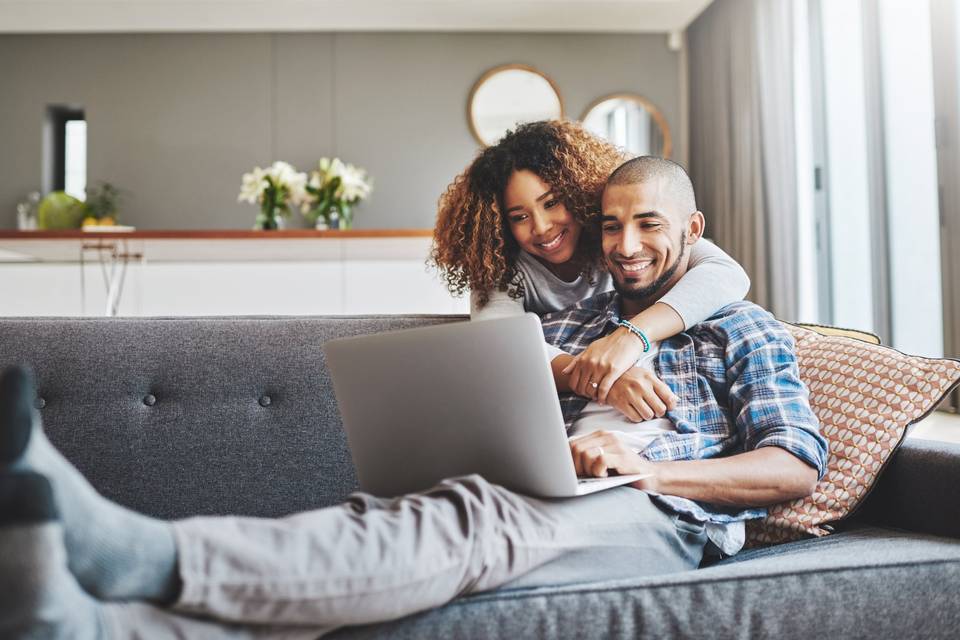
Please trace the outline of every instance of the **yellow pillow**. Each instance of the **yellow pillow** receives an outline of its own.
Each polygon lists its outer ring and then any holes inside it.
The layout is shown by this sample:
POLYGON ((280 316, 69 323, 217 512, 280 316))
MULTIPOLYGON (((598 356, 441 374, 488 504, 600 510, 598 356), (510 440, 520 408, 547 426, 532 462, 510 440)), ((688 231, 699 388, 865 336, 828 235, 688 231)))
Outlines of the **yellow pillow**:
POLYGON ((793 323, 791 326, 806 328, 822 335, 849 337, 873 344, 880 345, 881 341, 880 337, 875 334, 869 332, 853 329, 848 329, 830 326, 805 323, 793 323))
POLYGON ((929 414, 960 381, 960 361, 910 356, 879 344, 879 339, 872 334, 831 328, 787 325, 796 342, 796 352, 801 378, 809 388, 811 406, 820 421, 821 431, 829 443, 827 471, 811 496, 771 506, 766 518, 747 522, 748 547, 829 534, 828 525, 849 516, 866 497, 892 454, 902 441, 908 426, 929 414))

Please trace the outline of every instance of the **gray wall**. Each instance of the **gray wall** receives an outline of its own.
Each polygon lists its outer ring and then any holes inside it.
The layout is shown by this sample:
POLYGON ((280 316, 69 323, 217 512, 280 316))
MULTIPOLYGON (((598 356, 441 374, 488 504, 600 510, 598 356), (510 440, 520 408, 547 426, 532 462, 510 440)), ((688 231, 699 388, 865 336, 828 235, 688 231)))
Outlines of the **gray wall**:
POLYGON ((15 227, 15 203, 29 191, 40 187, 42 164, 42 128, 46 104, 78 104, 84 106, 88 123, 88 182, 106 179, 129 191, 121 221, 145 229, 250 228, 255 214, 254 206, 236 203, 242 173, 281 158, 306 171, 323 155, 335 155, 366 168, 375 180, 374 195, 356 211, 356 228, 432 228, 437 197, 478 150, 466 124, 466 100, 473 82, 489 67, 508 62, 531 63, 552 77, 560 88, 569 117, 578 118, 588 103, 602 94, 623 91, 642 93, 661 108, 674 133, 675 149, 682 149, 685 132, 680 131, 678 55, 669 51, 662 35, 397 33, 314 33, 302 34, 0 35, 0 228, 15 227))

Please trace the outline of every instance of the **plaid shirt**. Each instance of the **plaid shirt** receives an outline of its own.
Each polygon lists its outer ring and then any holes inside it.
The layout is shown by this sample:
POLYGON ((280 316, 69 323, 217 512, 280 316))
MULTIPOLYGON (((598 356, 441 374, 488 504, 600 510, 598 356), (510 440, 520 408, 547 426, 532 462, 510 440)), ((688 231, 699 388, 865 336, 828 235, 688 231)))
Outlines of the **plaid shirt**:
MULTIPOLYGON (((792 336, 772 315, 750 302, 738 302, 725 307, 709 319, 661 343, 655 364, 657 374, 679 398, 677 406, 666 414, 677 430, 658 436, 640 454, 651 461, 704 459, 736 454, 766 446, 779 446, 818 470, 820 478, 826 470, 827 443, 819 432, 819 424, 809 405, 807 389, 800 380, 792 336)), ((545 315, 542 324, 546 341, 572 355, 580 354, 590 343, 614 331, 620 318, 620 296, 615 292, 607 292, 585 300, 570 309, 545 315)), ((724 523, 766 516, 766 508, 732 509, 673 496, 652 494, 657 501, 674 511, 705 521, 724 523)), ((568 430, 590 401, 573 393, 561 393, 560 402, 568 430)))

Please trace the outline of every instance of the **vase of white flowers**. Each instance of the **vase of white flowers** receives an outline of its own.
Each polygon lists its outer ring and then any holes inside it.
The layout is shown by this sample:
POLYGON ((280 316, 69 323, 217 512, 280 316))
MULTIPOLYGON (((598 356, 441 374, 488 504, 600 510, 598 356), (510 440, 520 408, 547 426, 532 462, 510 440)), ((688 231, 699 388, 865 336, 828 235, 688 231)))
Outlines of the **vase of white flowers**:
POLYGON ((305 188, 306 196, 300 208, 305 216, 313 222, 318 229, 331 228, 344 230, 352 227, 354 206, 369 196, 372 190, 372 182, 363 169, 344 163, 338 158, 325 158, 320 159, 317 168, 311 171, 305 188))
POLYGON ((256 167, 252 172, 244 174, 238 201, 260 205, 260 212, 255 219, 254 230, 275 230, 281 227, 283 219, 290 216, 290 206, 302 206, 307 196, 306 192, 307 174, 296 171, 288 162, 276 161, 267 169, 256 167))

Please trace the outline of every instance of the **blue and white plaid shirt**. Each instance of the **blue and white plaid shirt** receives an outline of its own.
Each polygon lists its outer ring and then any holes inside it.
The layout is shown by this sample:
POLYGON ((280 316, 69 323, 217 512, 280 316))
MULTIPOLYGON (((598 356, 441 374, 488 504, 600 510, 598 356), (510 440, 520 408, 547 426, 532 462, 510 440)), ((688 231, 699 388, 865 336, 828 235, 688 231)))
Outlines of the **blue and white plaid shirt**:
MULTIPOLYGON (((705 321, 661 343, 655 364, 657 374, 678 397, 678 405, 666 414, 677 430, 659 435, 640 454, 651 461, 704 459, 736 454, 766 446, 779 446, 818 470, 820 478, 826 470, 827 443, 819 431, 819 424, 809 405, 807 389, 800 380, 792 336, 771 314, 750 302, 738 302, 725 307, 705 321)), ((541 320, 546 341, 572 355, 579 354, 595 340, 615 331, 620 315, 620 296, 615 292, 607 292, 585 300, 570 309, 545 315, 541 320)), ((766 516, 766 508, 734 509, 673 496, 653 494, 653 498, 672 510, 706 522, 725 523, 766 516)), ((559 398, 568 430, 590 401, 573 393, 561 393, 559 398)))

